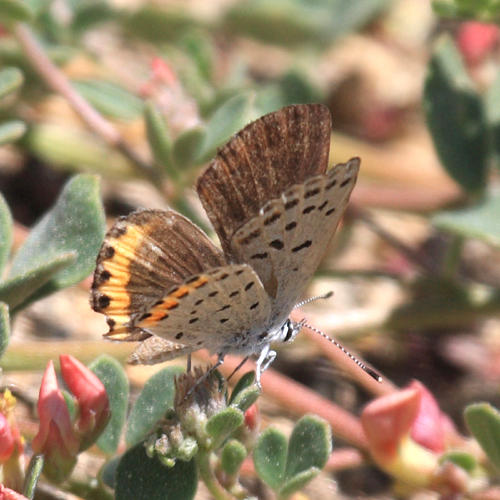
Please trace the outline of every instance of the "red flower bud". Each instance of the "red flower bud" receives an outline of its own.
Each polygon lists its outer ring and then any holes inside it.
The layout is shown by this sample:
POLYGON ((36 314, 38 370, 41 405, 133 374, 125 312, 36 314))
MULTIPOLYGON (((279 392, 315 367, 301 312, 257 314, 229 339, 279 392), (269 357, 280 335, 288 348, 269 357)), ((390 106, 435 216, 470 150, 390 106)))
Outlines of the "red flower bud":
POLYGON ((0 484, 0 500, 28 500, 27 497, 26 497, 19 493, 0 484))
POLYGON ((15 439, 13 431, 6 417, 0 412, 0 463, 3 463, 10 458, 15 447, 15 439))
POLYGON ((80 451, 85 449, 95 442, 107 424, 111 415, 108 398, 105 387, 96 375, 89 369, 75 358, 69 355, 61 355, 60 360, 62 376, 76 400, 78 406, 79 412, 76 424, 76 431, 80 437, 80 451))
POLYGON ((79 440, 74 432, 68 408, 64 398, 58 386, 56 375, 52 361, 49 361, 41 383, 38 404, 38 413, 40 421, 39 430, 32 442, 32 448, 35 453, 43 454, 45 458, 44 472, 52 481, 59 482, 65 479, 71 472, 75 464, 79 446, 79 440))
POLYGON ((499 29, 497 25, 484 23, 473 21, 469 21, 463 23, 460 27, 457 36, 457 44, 465 60, 469 64, 477 64, 481 62, 497 42, 499 38, 499 29))

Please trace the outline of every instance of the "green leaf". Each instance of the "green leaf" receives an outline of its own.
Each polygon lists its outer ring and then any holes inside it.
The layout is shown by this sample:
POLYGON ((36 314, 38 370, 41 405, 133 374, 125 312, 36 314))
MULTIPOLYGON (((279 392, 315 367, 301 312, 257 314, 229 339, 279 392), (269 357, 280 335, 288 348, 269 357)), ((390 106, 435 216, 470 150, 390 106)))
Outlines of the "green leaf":
POLYGON ((186 130, 178 136, 173 146, 173 157, 176 167, 180 170, 191 167, 199 163, 198 158, 200 149, 205 137, 205 129, 198 127, 186 130))
POLYGON ((317 0, 313 2, 307 2, 299 0, 275 0, 271 2, 264 0, 248 0, 235 3, 228 11, 224 20, 224 24, 227 30, 268 42, 283 45, 287 47, 307 44, 324 45, 343 35, 352 31, 364 25, 384 7, 388 4, 388 0, 366 0, 353 2, 349 0, 317 0))
POLYGON ((438 213, 432 219, 432 223, 437 227, 443 230, 455 233, 470 238, 478 238, 496 246, 500 245, 500 222, 499 218, 500 208, 500 192, 487 192, 482 200, 474 205, 463 209, 438 213))
POLYGON ((20 0, 0 0, 0 18, 4 24, 8 24, 18 22, 28 22, 32 20, 34 14, 31 8, 24 2, 20 0))
POLYGON ((451 462, 457 465, 462 468, 468 472, 474 471, 478 465, 477 459, 472 454, 465 452, 456 450, 445 453, 439 458, 439 463, 442 464, 446 462, 451 462))
POLYGON ((11 120, 0 124, 0 145, 13 142, 23 136, 26 131, 26 126, 24 122, 17 120, 11 120))
POLYGON ((500 73, 493 83, 488 89, 484 97, 484 107, 486 114, 489 128, 491 145, 495 159, 496 168, 500 168, 500 91, 500 73))
POLYGON ((486 184, 488 157, 487 125, 482 101, 479 95, 473 88, 454 43, 450 38, 444 37, 437 44, 432 58, 430 62, 424 90, 424 107, 428 124, 439 158, 450 176, 467 191, 473 193, 482 190, 486 184))
POLYGON ((196 22, 185 9, 161 9, 152 5, 147 5, 134 12, 124 19, 124 23, 127 30, 136 36, 157 42, 168 41, 172 41, 176 39, 183 33, 195 26, 196 22))
POLYGON ((332 448, 332 443, 331 430, 329 424, 321 418, 311 415, 306 415, 299 420, 295 426, 289 441, 287 462, 286 467, 286 478, 289 479, 311 468, 322 469, 326 463, 330 455, 332 448))
POLYGON ((128 380, 122 366, 113 358, 107 355, 101 355, 88 366, 98 377, 105 387, 109 399, 111 411, 111 417, 109 422, 101 435, 97 441, 97 444, 102 451, 107 454, 112 454, 116 452, 118 446, 121 433, 125 421, 128 404, 129 388, 128 380))
POLYGON ((474 436, 486 454, 493 465, 500 469, 500 412, 488 403, 478 403, 467 406, 464 413, 466 423, 470 431, 474 436))
POLYGON ((194 460, 187 462, 178 460, 172 468, 168 468, 162 465, 156 457, 151 458, 147 456, 143 445, 139 444, 125 453, 118 466, 116 473, 116 481, 115 496, 116 500, 135 500, 139 499, 158 500, 189 500, 194 498, 197 488, 197 474, 194 460))
POLYGON ((7 304, 0 302, 0 358, 1 358, 7 347, 9 343, 10 337, 10 328, 9 309, 7 304))
POLYGON ((278 490, 281 486, 285 479, 285 475, 287 458, 288 443, 285 435, 276 429, 268 428, 260 435, 255 448, 253 452, 253 456, 255 468, 260 478, 274 490, 278 490))
POLYGON ((215 445, 213 446, 217 447, 233 432, 241 425, 243 424, 244 416, 242 412, 236 408, 228 407, 211 417, 206 424, 206 432, 214 439, 215 445))
POLYGON ((99 1, 91 1, 89 2, 82 2, 76 5, 71 26, 73 31, 80 33, 82 33, 90 28, 92 28, 96 25, 107 21, 113 19, 115 13, 108 3, 99 1))
POLYGON ((57 273, 37 294, 37 298, 74 284, 86 277, 95 268, 95 260, 103 239, 105 231, 104 211, 101 204, 98 178, 90 175, 77 175, 66 184, 55 205, 35 226, 16 255, 9 273, 9 278, 14 278, 36 270, 51 260, 60 256, 64 253, 77 252, 77 257, 75 263, 57 273))
POLYGON ((209 38, 199 31, 190 31, 181 39, 180 43, 184 49, 191 57, 195 63, 199 74, 206 80, 211 80, 213 72, 214 50, 213 41, 209 38))
POLYGON ((280 490, 279 495, 280 498, 287 498, 295 492, 301 489, 310 481, 320 473, 320 469, 312 467, 293 476, 291 479, 287 480, 280 490))
POLYGON ((144 117, 146 125, 146 132, 148 141, 156 163, 165 170, 168 176, 175 180, 179 175, 179 171, 173 166, 172 149, 172 144, 167 126, 161 114, 152 102, 148 102, 145 106, 144 111, 144 117))
POLYGON ((240 441, 233 439, 227 442, 224 447, 221 454, 221 466, 225 473, 229 475, 236 475, 243 462, 247 455, 247 451, 244 445, 240 441))
POLYGON ((247 372, 239 379, 232 392, 229 400, 229 404, 231 404, 235 398, 240 392, 249 387, 254 383, 255 379, 255 373, 256 372, 252 371, 247 372))
POLYGON ((230 405, 236 408, 243 412, 244 412, 257 400, 260 395, 260 390, 255 385, 242 390, 238 393, 230 405))
POLYGON ((144 106, 142 100, 117 84, 100 80, 89 80, 72 81, 73 86, 84 97, 99 111, 103 114, 109 117, 124 120, 132 120, 138 118, 142 114, 144 106))
POLYGON ((29 151, 50 165, 75 171, 84 171, 102 174, 103 176, 121 179, 132 176, 133 172, 131 165, 121 154, 113 150, 90 134, 81 130, 73 129, 71 127, 53 124, 43 123, 31 126, 25 141, 29 151))
POLYGON ((11 250, 12 245, 13 223, 12 216, 9 207, 1 193, 0 194, 0 280, 7 261, 11 250))
POLYGON ((29 499, 33 499, 35 495, 35 492, 38 481, 43 469, 44 463, 44 454, 40 455, 32 455, 26 471, 23 488, 22 492, 25 497, 29 499))
POLYGON ((4 97, 10 93, 14 91, 21 86, 24 80, 23 74, 18 68, 12 67, 7 67, 0 71, 0 99, 4 97))
POLYGON ((228 100, 217 109, 207 124, 205 137, 201 144, 198 158, 198 162, 202 163, 209 160, 215 155, 217 148, 227 142, 228 139, 250 121, 253 117, 253 106, 254 94, 249 92, 234 96, 228 100))
POLYGON ((168 409, 174 408, 173 407, 175 393, 174 378, 185 370, 180 367, 166 367, 151 377, 146 383, 130 412, 126 434, 126 441, 128 445, 133 445, 144 439, 158 421, 164 416, 168 409))
POLYGON ((61 271, 73 264, 76 260, 77 256, 76 252, 67 252, 46 261, 38 266, 14 277, 6 280, 0 283, 0 299, 8 304, 12 310, 24 305, 30 300, 41 287, 45 285, 61 271))

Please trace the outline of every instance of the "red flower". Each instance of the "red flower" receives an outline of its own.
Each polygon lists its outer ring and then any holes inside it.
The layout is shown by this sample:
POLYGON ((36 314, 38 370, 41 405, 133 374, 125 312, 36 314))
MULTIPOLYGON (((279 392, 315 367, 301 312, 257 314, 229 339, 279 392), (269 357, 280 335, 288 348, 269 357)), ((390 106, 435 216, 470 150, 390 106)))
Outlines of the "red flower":
POLYGON ((15 447, 15 439, 13 431, 6 417, 0 412, 0 463, 4 463, 5 461, 9 459, 13 452, 15 447))
POLYGON ((84 450, 94 443, 104 429, 108 422, 111 415, 108 398, 105 387, 96 375, 84 365, 72 356, 68 355, 60 355, 61 371, 63 378, 76 400, 79 411, 75 425, 75 429, 80 438, 80 451, 84 450))
POLYGON ((59 389, 53 363, 49 361, 41 383, 38 404, 38 412, 40 423, 38 432, 32 442, 33 451, 38 454, 43 454, 45 458, 44 473, 53 481, 60 482, 70 474, 75 464, 79 446, 79 440, 74 431, 67 405, 63 395, 59 389))

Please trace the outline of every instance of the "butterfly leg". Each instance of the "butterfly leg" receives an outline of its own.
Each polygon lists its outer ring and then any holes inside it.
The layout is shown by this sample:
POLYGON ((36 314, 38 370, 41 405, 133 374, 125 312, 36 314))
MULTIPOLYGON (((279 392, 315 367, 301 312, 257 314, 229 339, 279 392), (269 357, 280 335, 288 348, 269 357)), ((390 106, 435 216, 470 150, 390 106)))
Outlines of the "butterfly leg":
POLYGON ((199 378, 196 382, 186 393, 184 400, 186 400, 203 381, 204 381, 223 363, 224 359, 224 354, 220 353, 219 352, 217 362, 199 378))
POLYGON ((234 374, 244 365, 249 358, 249 356, 246 356, 237 366, 226 379, 228 382, 234 374))
POLYGON ((192 361, 191 357, 191 353, 190 352, 187 356, 187 364, 186 371, 188 374, 191 370, 191 361, 192 361))
POLYGON ((268 344, 263 347, 263 348, 256 363, 256 383, 259 389, 261 389, 261 385, 260 381, 262 373, 269 367, 274 360, 276 356, 276 352, 270 349, 270 345, 268 344))

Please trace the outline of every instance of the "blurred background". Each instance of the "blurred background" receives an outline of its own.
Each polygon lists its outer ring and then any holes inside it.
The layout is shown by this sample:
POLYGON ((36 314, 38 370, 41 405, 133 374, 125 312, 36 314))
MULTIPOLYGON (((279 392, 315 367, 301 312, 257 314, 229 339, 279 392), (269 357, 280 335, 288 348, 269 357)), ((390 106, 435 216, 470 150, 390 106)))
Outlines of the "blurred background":
MULTIPOLYGON (((500 203, 497 154, 500 148, 499 9, 493 2, 404 0, 183 0, 177 1, 11 0, 0 2, 0 189, 13 217, 13 255, 24 242, 31 228, 55 203, 63 187, 74 174, 97 174, 108 226, 118 217, 139 207, 162 208, 170 206, 191 218, 213 235, 192 186, 197 175, 224 142, 248 122, 288 104, 322 102, 330 108, 333 124, 330 161, 335 163, 361 156, 361 172, 341 228, 310 285, 309 295, 334 291, 333 297, 304 307, 309 322, 355 350, 391 382, 402 387, 415 378, 424 383, 460 431, 466 432, 462 414, 467 403, 484 400, 499 405, 500 355, 500 203)), ((123 361, 133 347, 101 342, 106 320, 89 309, 90 262, 75 286, 17 301, 12 310, 11 342, 1 362, 5 383, 14 383, 28 400, 36 401, 41 372, 48 359, 66 351, 87 362, 103 351, 123 361)), ((273 368, 357 414, 370 396, 326 358, 320 345, 301 334, 292 345, 281 348, 273 368)), ((375 467, 366 463, 321 475, 309 486, 308 498, 391 497, 391 479, 375 467)), ((264 395, 259 403, 263 421, 289 430, 297 418, 287 406, 264 395)), ((127 375, 136 391, 156 371, 156 367, 127 367, 127 375)), ((90 471, 100 459, 87 452, 90 471)), ((9 304, 9 296, 0 285, 0 299, 9 304)))

